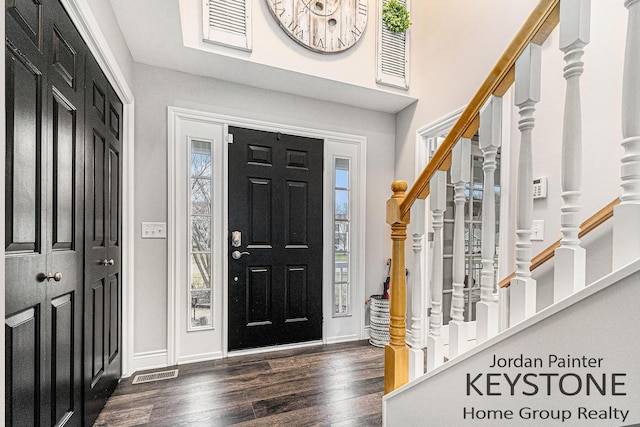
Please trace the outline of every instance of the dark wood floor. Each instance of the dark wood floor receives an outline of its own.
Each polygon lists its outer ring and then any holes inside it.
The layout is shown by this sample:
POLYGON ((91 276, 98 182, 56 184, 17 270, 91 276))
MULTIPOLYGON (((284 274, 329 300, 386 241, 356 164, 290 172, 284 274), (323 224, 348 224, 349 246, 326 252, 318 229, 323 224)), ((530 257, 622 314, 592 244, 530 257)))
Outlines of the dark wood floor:
POLYGON ((381 426, 381 404, 383 392, 384 350, 370 345, 365 341, 313 347, 243 356, 179 366, 179 378, 132 386, 133 377, 122 380, 96 421, 95 426, 226 426, 230 425, 253 426, 381 426))

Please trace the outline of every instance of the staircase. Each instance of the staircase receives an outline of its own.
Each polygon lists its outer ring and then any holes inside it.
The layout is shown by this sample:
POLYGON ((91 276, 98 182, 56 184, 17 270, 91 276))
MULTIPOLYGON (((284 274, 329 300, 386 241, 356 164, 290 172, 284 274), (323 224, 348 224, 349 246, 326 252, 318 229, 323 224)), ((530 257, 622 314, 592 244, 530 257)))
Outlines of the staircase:
MULTIPOLYGON (((383 423, 390 426, 429 425, 520 425, 524 423, 576 425, 629 425, 640 422, 640 333, 638 328, 640 296, 640 0, 593 0, 598 7, 626 9, 627 27, 623 62, 621 123, 623 153, 619 164, 621 194, 582 223, 582 199, 593 205, 592 188, 583 192, 583 179, 610 177, 605 167, 583 161, 583 150, 600 150, 605 141, 593 141, 593 135, 584 136, 583 112, 582 87, 593 26, 601 34, 600 16, 592 13, 591 0, 541 0, 443 141, 411 189, 403 180, 392 183, 393 196, 387 203, 387 221, 391 226, 392 250, 390 343, 385 349, 385 395, 383 399, 383 423), (534 214, 539 216, 543 206, 533 207, 534 158, 538 163, 536 132, 538 124, 552 128, 553 120, 558 120, 558 144, 562 147, 559 161, 562 202, 557 212, 561 239, 534 257, 531 238, 534 214), (496 252, 496 212, 494 194, 496 155, 503 145, 505 103, 512 101, 517 115, 512 121, 518 141, 510 141, 517 151, 517 177, 513 183, 515 198, 513 256, 500 247, 501 263, 512 259, 516 271, 509 277, 499 277, 494 264, 496 252), (476 137, 483 157, 482 235, 480 293, 474 325, 465 319, 465 201, 473 186, 469 182, 471 139, 476 137), (446 211, 446 171, 453 185, 453 285, 447 347, 443 333, 443 217, 446 211), (420 257, 425 230, 433 229, 432 267, 424 272, 416 260, 411 297, 411 339, 406 340, 407 297, 405 269, 405 243, 408 225, 412 233, 414 255, 420 257), (608 223, 612 236, 606 247, 610 250, 611 268, 594 282, 582 238, 612 217, 608 223), (551 41, 555 42, 564 61, 562 70, 543 69, 551 41), (555 97, 554 82, 560 79, 565 92, 557 115, 553 104, 541 102, 541 95, 555 97), (548 284, 539 283, 531 271, 554 258, 548 284), (549 304, 540 304, 539 290, 549 293, 549 304), (430 310, 427 320, 423 292, 429 292, 430 310), (423 373, 425 345, 427 349, 427 373, 423 373), (420 337, 428 322, 427 340, 420 337)), ((602 258, 603 245, 599 243, 588 250, 602 258)), ((602 111, 603 120, 612 112, 602 111)))

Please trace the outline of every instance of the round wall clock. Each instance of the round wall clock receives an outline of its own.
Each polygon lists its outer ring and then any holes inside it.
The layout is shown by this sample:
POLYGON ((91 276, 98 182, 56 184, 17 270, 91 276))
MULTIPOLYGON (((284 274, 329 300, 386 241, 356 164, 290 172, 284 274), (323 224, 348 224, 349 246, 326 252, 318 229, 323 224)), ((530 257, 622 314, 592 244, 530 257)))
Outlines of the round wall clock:
POLYGON ((367 0, 266 0, 270 10, 276 20, 287 35, 306 48, 319 53, 336 53, 341 52, 351 47, 358 42, 364 32, 367 22, 367 0))

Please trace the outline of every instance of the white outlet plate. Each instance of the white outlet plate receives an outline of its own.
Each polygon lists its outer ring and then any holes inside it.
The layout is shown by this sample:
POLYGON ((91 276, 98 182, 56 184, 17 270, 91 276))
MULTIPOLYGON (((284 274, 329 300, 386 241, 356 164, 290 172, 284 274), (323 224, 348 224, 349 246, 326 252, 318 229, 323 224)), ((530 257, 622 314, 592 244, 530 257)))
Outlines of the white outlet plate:
POLYGON ((533 221, 532 222, 532 228, 531 241, 543 241, 544 239, 544 220, 535 220, 533 221))
POLYGON ((166 223, 162 222, 142 222, 142 239, 162 239, 166 238, 166 223))

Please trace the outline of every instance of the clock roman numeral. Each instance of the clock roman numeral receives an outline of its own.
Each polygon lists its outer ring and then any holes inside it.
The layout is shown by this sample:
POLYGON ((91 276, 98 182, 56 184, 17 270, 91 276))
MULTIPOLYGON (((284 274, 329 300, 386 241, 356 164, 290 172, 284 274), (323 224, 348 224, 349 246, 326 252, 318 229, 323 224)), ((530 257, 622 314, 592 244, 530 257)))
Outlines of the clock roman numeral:
POLYGON ((340 47, 345 47, 346 45, 338 36, 338 43, 340 47))
POLYGON ((299 28, 298 24, 293 21, 291 21, 288 26, 288 27, 291 31, 291 35, 292 34, 296 37, 302 39, 304 35, 304 30, 301 28, 299 28))
POLYGON ((278 5, 282 5, 282 1, 281 0, 277 0, 273 2, 274 11, 277 15, 278 14, 279 17, 281 17, 286 13, 286 9, 283 8, 279 9, 278 5))
POLYGON ((365 16, 367 15, 367 7, 366 3, 359 3, 358 6, 358 13, 365 16))
POLYGON ((324 43, 322 38, 321 38, 319 39, 318 39, 315 45, 317 48, 321 48, 323 49, 325 48, 324 43))
POLYGON ((350 31, 354 37, 354 39, 358 39, 358 38, 362 33, 362 31, 356 26, 354 26, 350 31))

